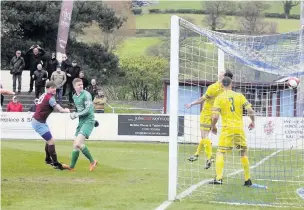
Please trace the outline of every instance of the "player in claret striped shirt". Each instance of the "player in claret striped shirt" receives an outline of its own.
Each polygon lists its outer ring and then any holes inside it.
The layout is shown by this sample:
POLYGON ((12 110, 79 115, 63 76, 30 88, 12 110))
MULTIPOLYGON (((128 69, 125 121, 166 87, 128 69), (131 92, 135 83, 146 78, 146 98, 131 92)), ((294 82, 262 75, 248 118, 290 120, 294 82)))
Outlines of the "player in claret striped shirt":
POLYGON ((62 108, 59 104, 57 104, 55 99, 54 96, 56 93, 56 86, 54 82, 50 81, 46 85, 47 92, 41 95, 37 103, 36 110, 33 116, 32 121, 32 126, 35 131, 46 141, 45 147, 45 151, 46 155, 45 162, 47 164, 53 165, 55 169, 59 169, 63 170, 64 169, 61 163, 58 162, 55 147, 55 143, 49 128, 46 122, 48 117, 53 111, 54 109, 62 113, 70 113, 70 110, 66 108, 62 108))

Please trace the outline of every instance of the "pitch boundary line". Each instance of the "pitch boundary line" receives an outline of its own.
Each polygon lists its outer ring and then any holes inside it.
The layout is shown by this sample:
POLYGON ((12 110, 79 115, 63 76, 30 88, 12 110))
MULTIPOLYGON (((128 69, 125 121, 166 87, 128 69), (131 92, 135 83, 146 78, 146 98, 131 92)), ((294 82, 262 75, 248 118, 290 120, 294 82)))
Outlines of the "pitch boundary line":
MULTIPOLYGON (((199 187, 203 185, 209 183, 207 182, 214 180, 212 179, 207 179, 203 180, 198 183, 191 186, 187 189, 183 191, 183 192, 176 196, 176 200, 180 200, 191 194, 191 193, 199 187)), ((277 154, 284 150, 279 150, 267 156, 260 161, 258 162, 254 165, 250 167, 250 170, 259 166, 269 159, 277 154)), ((168 208, 173 202, 174 201, 169 201, 167 200, 162 203, 162 204, 158 206, 155 210, 164 210, 168 208)), ((243 172, 243 169, 241 169, 227 175, 227 177, 235 175, 240 173, 243 172)))
POLYGON ((258 181, 262 181, 277 182, 292 183, 304 183, 304 181, 299 181, 285 180, 278 180, 272 179, 274 180, 270 179, 254 179, 258 181))

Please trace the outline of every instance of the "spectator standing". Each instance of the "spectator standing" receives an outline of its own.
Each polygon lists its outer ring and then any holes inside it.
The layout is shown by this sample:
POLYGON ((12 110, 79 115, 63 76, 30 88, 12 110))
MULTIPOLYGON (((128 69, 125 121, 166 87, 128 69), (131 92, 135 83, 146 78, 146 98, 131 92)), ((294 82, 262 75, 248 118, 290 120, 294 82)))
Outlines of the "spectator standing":
POLYGON ((56 58, 56 54, 57 53, 53 52, 52 51, 51 58, 48 60, 46 69, 48 74, 48 79, 50 80, 52 73, 56 71, 57 66, 59 66, 59 63, 56 58))
POLYGON ((104 113, 104 110, 105 104, 107 101, 107 99, 104 94, 103 90, 99 88, 98 91, 98 93, 94 99, 93 102, 96 114, 97 113, 104 113))
POLYGON ((87 88, 89 84, 88 79, 86 79, 83 71, 80 71, 79 76, 80 80, 81 79, 83 83, 83 88, 86 89, 87 88))
POLYGON ((35 82, 35 97, 37 98, 44 93, 45 89, 45 84, 48 76, 46 71, 42 69, 42 65, 40 64, 38 64, 37 67, 37 69, 32 76, 32 77, 35 82))
MULTIPOLYGON (((61 70, 66 73, 68 69, 72 66, 71 63, 71 62, 68 58, 66 54, 62 54, 62 57, 61 70)), ((63 87, 63 95, 65 95, 66 94, 66 90, 67 86, 66 83, 63 87)))
POLYGON ((98 92, 99 87, 97 86, 96 81, 97 80, 93 79, 92 78, 91 83, 87 88, 87 91, 92 95, 92 99, 93 101, 98 92))
POLYGON ((5 111, 10 112, 21 112, 23 111, 23 107, 21 103, 18 102, 18 98, 17 96, 13 96, 12 100, 7 106, 7 110, 5 111))
MULTIPOLYGON (((1 95, 1 107, 3 107, 4 99, 4 95, 2 93, 1 95)), ((3 89, 3 87, 1 83, 0 85, 0 89, 3 89)))
POLYGON ((29 112, 35 112, 36 110, 36 106, 38 103, 39 99, 35 99, 34 102, 35 103, 31 105, 28 111, 29 112))
POLYGON ((21 55, 21 51, 19 50, 15 52, 17 53, 16 54, 12 59, 10 63, 10 73, 12 74, 13 84, 13 91, 16 92, 16 83, 18 79, 18 93, 22 92, 21 91, 22 79, 22 72, 25 66, 25 62, 22 56, 21 55))
POLYGON ((34 46, 34 44, 26 53, 25 58, 26 68, 24 69, 29 69, 30 71, 30 88, 28 92, 31 93, 33 90, 34 81, 33 78, 34 72, 36 71, 38 63, 39 64, 43 64, 43 57, 45 53, 45 51, 38 45, 34 46))
POLYGON ((53 80, 56 85, 56 97, 60 105, 62 105, 63 88, 64 84, 65 84, 67 79, 66 77, 66 73, 62 71, 60 67, 57 67, 56 71, 52 73, 51 80, 52 82, 53 80))
POLYGON ((75 78, 79 78, 80 68, 77 64, 78 63, 74 60, 71 67, 67 69, 67 88, 69 100, 69 105, 73 105, 73 97, 72 99, 74 92, 74 88, 72 82, 75 78))

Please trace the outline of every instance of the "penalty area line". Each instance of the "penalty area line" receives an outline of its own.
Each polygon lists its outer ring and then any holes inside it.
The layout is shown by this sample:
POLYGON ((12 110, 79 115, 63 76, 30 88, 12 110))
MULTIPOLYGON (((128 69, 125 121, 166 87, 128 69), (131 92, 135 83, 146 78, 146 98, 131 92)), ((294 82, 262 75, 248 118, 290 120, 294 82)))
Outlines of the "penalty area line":
MULTIPOLYGON (((214 179, 205 179, 207 180, 203 180, 196 184, 191 186, 187 189, 178 195, 176 196, 176 200, 180 200, 184 198, 189 195, 199 187, 206 184, 214 179)), ((283 150, 279 150, 277 151, 272 153, 261 160, 254 165, 249 168, 252 169, 253 169, 259 166, 272 157, 276 155, 283 150)), ((167 201, 169 200, 165 201, 154 210, 164 210, 168 208, 173 202, 174 201, 167 201)), ((227 177, 235 175, 240 173, 244 170, 242 169, 241 169, 227 175, 227 177)))
POLYGON ((275 203, 273 204, 253 204, 247 203, 231 202, 221 202, 211 201, 211 203, 220 204, 234 205, 239 206, 252 206, 267 207, 285 208, 291 207, 294 208, 299 208, 296 206, 283 206, 279 204, 276 205, 275 203))

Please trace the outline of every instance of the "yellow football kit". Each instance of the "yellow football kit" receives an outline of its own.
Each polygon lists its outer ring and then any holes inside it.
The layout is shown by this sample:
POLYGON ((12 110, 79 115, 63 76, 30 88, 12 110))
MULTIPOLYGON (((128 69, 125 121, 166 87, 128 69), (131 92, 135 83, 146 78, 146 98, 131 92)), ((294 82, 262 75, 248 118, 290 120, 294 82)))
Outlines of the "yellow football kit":
POLYGON ((221 83, 220 82, 216 82, 208 87, 206 93, 201 97, 205 100, 204 103, 203 108, 200 114, 200 129, 203 130, 207 130, 207 131, 211 129, 212 112, 212 108, 214 103, 215 98, 221 93, 223 92, 223 88, 221 83))
POLYGON ((227 90, 220 94, 215 100, 213 108, 214 112, 220 112, 221 117, 222 121, 222 126, 219 143, 218 145, 221 152, 225 152, 226 150, 230 150, 234 147, 241 149, 247 149, 247 144, 246 139, 244 131, 243 114, 243 108, 247 109, 252 106, 247 100, 243 94, 235 92, 231 90, 227 90))

